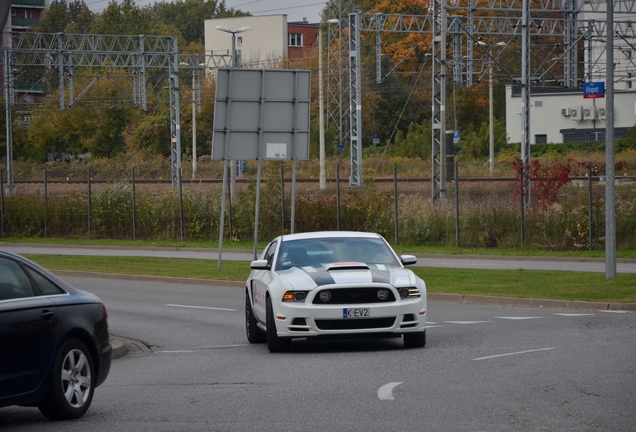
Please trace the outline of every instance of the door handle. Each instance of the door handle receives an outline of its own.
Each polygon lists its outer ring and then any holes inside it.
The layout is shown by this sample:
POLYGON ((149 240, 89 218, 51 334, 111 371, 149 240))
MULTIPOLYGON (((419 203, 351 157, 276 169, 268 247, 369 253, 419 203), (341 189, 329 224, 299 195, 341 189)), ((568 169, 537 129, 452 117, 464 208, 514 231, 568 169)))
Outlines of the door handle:
POLYGON ((46 321, 50 321, 54 318, 55 314, 52 312, 48 310, 43 310, 43 311, 40 316, 41 316, 42 319, 46 321))

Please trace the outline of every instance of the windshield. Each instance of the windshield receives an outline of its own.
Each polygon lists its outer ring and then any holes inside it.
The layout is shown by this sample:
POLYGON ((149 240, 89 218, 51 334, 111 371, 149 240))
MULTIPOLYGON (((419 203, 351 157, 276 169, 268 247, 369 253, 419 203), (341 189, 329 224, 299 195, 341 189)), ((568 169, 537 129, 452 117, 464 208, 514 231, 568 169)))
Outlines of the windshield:
POLYGON ((320 267, 325 264, 346 262, 363 263, 369 265, 379 264, 392 267, 400 265, 391 249, 382 239, 376 238, 319 238, 289 241, 283 243, 278 256, 277 269, 282 270, 294 267, 302 267, 306 266, 315 267, 320 267))

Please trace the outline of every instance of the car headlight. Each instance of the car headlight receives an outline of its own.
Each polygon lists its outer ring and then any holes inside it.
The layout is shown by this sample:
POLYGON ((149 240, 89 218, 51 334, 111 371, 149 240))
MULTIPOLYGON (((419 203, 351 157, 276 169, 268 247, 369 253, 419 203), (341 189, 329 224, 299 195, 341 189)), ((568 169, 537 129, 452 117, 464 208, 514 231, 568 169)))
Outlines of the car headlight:
POLYGON ((302 291, 288 291, 284 293, 282 300, 284 302, 304 302, 306 298, 306 292, 302 291))

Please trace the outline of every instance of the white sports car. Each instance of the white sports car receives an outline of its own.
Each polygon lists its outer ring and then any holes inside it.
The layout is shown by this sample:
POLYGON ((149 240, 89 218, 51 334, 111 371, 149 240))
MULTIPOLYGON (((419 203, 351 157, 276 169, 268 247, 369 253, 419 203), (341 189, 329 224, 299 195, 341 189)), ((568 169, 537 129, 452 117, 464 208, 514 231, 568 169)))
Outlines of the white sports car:
POLYGON ((423 347, 426 342, 426 287, 424 281, 403 266, 416 263, 416 257, 412 255, 397 256, 387 242, 379 234, 352 232, 314 232, 279 236, 266 247, 259 260, 251 261, 251 271, 246 283, 245 313, 247 338, 250 343, 261 343, 266 341, 270 352, 289 351, 293 338, 344 338, 403 337, 405 347, 423 347))

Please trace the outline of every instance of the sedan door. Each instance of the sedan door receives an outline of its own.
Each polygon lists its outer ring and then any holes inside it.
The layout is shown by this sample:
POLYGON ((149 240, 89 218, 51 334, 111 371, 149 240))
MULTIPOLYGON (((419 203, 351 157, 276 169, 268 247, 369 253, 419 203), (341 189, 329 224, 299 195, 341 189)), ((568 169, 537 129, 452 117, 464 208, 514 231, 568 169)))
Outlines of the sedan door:
POLYGON ((57 306, 47 297, 35 296, 30 280, 19 265, 13 260, 0 257, 0 398, 27 393, 38 388, 42 382, 51 363, 56 349, 58 327, 57 306))

